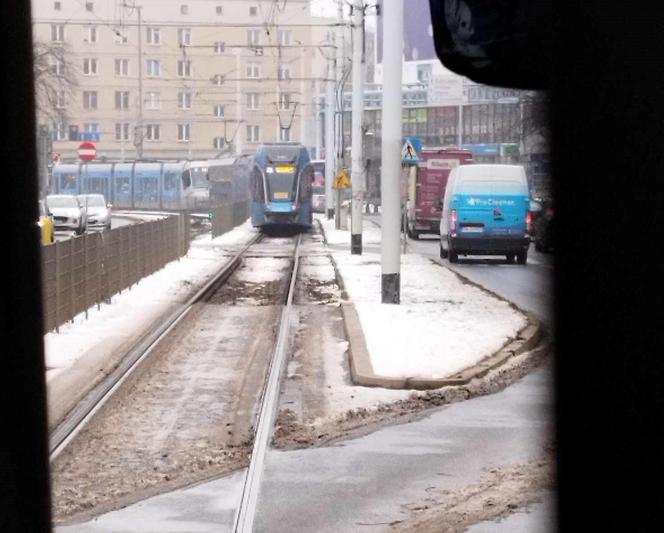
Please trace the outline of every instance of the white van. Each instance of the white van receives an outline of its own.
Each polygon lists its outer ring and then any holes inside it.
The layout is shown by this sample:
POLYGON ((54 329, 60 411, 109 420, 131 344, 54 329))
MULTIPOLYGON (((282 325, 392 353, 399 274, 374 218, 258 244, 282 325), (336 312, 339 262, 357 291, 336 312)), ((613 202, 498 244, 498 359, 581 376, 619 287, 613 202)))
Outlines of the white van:
POLYGON ((493 164, 471 164, 458 166, 451 171, 443 200, 440 227, 440 256, 454 263, 458 261, 459 255, 504 255, 509 263, 515 262, 525 265, 530 242, 529 191, 525 170, 521 165, 493 164))

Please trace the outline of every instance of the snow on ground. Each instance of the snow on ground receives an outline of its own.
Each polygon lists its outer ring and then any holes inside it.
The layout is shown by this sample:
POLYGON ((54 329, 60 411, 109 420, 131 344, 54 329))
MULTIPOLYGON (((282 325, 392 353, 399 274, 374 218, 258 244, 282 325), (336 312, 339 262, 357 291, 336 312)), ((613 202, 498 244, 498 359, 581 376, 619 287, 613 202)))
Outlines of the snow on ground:
MULTIPOLYGON (((401 273, 401 305, 381 304, 381 258, 379 252, 364 252, 361 256, 351 255, 349 251, 334 251, 335 245, 331 251, 340 273, 347 293, 358 313, 375 373, 387 377, 416 377, 437 378, 450 376, 492 354, 526 325, 528 319, 507 303, 473 286, 464 284, 453 272, 416 253, 402 254, 401 273)), ((349 243, 351 233, 334 229, 334 221, 319 217, 329 241, 334 244, 349 243)), ((375 244, 380 242, 380 228, 365 220, 362 244, 375 244)))
POLYGON ((49 332, 44 337, 48 381, 74 363, 87 352, 97 349, 108 350, 112 344, 118 343, 152 321, 175 304, 184 302, 193 289, 203 285, 219 268, 227 254, 223 247, 247 243, 257 232, 247 222, 214 239, 204 236, 194 240, 187 255, 178 261, 173 261, 160 270, 142 280, 131 288, 113 296, 110 303, 89 309, 87 320, 84 313, 77 315, 72 322, 62 325, 57 332, 49 332))

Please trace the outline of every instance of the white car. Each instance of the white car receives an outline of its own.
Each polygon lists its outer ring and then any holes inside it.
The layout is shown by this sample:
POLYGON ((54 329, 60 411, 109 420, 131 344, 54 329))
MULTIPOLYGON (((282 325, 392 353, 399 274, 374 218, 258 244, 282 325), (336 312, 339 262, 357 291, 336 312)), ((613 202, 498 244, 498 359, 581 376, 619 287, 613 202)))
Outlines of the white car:
POLYGON ((53 214, 55 230, 70 230, 79 235, 84 233, 87 228, 87 218, 85 208, 79 202, 76 196, 72 195, 49 195, 46 199, 46 204, 49 212, 53 214))
POLYGON ((111 229, 111 205, 106 203, 105 197, 101 194, 82 194, 78 196, 79 203, 85 207, 87 214, 87 224, 89 228, 111 229))

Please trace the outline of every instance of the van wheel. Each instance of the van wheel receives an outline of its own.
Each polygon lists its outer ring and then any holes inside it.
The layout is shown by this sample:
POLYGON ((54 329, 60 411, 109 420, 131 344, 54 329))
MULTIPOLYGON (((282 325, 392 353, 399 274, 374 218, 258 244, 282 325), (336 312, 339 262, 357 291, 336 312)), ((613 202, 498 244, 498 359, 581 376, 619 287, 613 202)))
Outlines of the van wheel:
POLYGON ((527 251, 523 251, 516 254, 516 259, 518 264, 521 265, 526 265, 527 261, 527 251))
POLYGON ((412 230, 410 233, 411 238, 418 241, 420 233, 416 230, 412 230))
POLYGON ((515 256, 512 254, 506 254, 506 262, 509 264, 513 264, 515 259, 515 256))
POLYGON ((450 249, 448 252, 448 256, 450 264, 451 263, 458 263, 458 253, 450 249))
POLYGON ((439 243, 439 250, 440 258, 445 259, 448 257, 448 251, 443 248, 442 243, 439 243))

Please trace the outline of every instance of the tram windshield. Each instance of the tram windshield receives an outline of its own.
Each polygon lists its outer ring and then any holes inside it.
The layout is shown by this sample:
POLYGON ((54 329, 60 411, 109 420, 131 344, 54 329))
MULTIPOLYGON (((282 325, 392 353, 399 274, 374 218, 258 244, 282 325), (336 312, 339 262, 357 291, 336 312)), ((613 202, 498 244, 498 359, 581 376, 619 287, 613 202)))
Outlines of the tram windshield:
POLYGON ((278 165, 274 166, 268 166, 266 170, 266 179, 270 201, 288 201, 292 200, 295 192, 295 183, 296 167, 293 165, 278 165))
POLYGON ((196 188, 208 188, 208 167, 191 167, 191 173, 193 186, 196 188))

